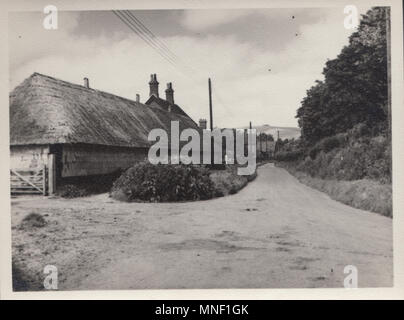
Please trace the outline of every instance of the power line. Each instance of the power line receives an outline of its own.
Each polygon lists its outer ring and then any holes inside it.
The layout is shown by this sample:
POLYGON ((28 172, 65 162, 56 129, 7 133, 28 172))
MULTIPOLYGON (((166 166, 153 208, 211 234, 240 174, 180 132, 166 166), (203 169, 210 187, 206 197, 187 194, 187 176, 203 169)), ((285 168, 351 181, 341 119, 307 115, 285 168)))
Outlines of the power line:
POLYGON ((163 50, 168 53, 172 59, 180 64, 180 67, 182 67, 191 72, 191 76, 192 74, 197 72, 194 68, 183 62, 181 58, 177 55, 170 49, 169 49, 167 45, 146 26, 130 11, 126 10, 126 14, 132 18, 132 21, 144 31, 146 36, 163 50))
POLYGON ((156 43, 161 46, 161 48, 165 50, 175 59, 179 59, 177 55, 172 52, 165 44, 164 42, 160 40, 157 36, 155 36, 153 32, 149 29, 133 14, 128 10, 126 10, 126 12, 133 20, 145 33, 149 35, 151 39, 155 40, 156 43))
MULTIPOLYGON (((162 41, 149 29, 132 13, 128 10, 113 10, 113 13, 127 26, 149 46, 154 50, 164 59, 184 75, 189 78, 196 81, 192 76, 194 74, 199 72, 191 67, 183 63, 180 58, 167 47, 163 41, 162 41), (192 72, 183 72, 183 69, 185 69, 192 72)), ((224 104, 217 91, 215 95, 217 100, 217 101, 228 113, 233 114, 229 108, 224 104)))
POLYGON ((165 43, 140 21, 133 13, 128 10, 117 10, 116 12, 120 13, 123 16, 129 21, 131 22, 132 26, 136 28, 137 32, 138 32, 142 35, 141 37, 142 39, 146 38, 147 42, 151 42, 153 45, 153 49, 158 50, 162 54, 166 56, 170 61, 178 66, 181 70, 182 74, 184 70, 187 71, 186 76, 192 79, 192 75, 197 72, 197 71, 188 65, 183 63, 182 59, 170 50, 165 43))
POLYGON ((178 68, 174 60, 170 57, 163 51, 159 49, 159 47, 155 45, 152 41, 141 32, 138 27, 133 24, 129 18, 128 18, 122 13, 118 11, 113 10, 113 12, 119 19, 142 39, 148 45, 154 50, 164 59, 169 63, 175 68, 178 69, 178 68))

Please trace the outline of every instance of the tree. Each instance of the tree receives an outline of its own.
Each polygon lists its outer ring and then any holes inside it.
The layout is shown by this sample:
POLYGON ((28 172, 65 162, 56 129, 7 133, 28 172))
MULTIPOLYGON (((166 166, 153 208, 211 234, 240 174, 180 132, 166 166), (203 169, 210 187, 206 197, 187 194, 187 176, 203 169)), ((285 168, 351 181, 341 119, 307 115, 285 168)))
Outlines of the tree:
POLYGON ((315 142, 327 136, 346 131, 359 123, 364 123, 369 127, 381 127, 387 128, 388 111, 387 98, 387 56, 386 23, 389 18, 389 7, 377 7, 370 10, 362 18, 357 31, 352 34, 349 39, 349 45, 344 47, 336 59, 328 60, 323 70, 324 81, 317 81, 316 85, 309 89, 306 96, 302 101, 301 106, 297 111, 298 124, 302 129, 302 136, 305 143, 315 142))

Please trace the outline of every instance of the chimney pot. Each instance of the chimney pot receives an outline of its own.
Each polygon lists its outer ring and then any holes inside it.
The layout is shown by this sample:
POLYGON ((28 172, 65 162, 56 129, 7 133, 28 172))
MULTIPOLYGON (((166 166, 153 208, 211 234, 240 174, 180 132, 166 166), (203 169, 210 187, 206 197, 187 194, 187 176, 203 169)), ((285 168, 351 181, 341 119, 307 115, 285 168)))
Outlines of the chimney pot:
POLYGON ((170 82, 171 83, 167 83, 167 89, 165 91, 166 95, 166 99, 172 106, 174 103, 174 90, 172 88, 172 83, 170 82))
POLYGON ((84 80, 84 86, 87 88, 89 88, 89 80, 86 76, 83 80, 84 80))
POLYGON ((138 102, 139 104, 140 100, 140 95, 138 94, 136 94, 136 102, 138 102))
POLYGON ((150 91, 149 96, 151 97, 153 95, 157 97, 158 99, 159 95, 158 90, 159 82, 157 80, 157 75, 155 74, 151 74, 151 79, 149 83, 150 91))
POLYGON ((199 122, 199 126, 201 129, 205 129, 206 131, 207 127, 207 120, 205 119, 200 119, 199 122))

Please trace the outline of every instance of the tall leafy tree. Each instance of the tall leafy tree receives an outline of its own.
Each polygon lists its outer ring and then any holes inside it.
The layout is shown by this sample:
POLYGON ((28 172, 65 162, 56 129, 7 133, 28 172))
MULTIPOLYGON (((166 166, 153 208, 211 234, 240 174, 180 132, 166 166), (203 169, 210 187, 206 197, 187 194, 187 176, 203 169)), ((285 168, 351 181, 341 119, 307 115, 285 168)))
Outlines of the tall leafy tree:
POLYGON ((302 129, 302 135, 304 140, 309 143, 317 141, 324 137, 348 130, 358 123, 364 123, 369 127, 387 124, 388 111, 387 100, 387 56, 386 23, 389 18, 389 7, 378 7, 370 10, 362 18, 357 30, 349 37, 349 45, 345 46, 335 60, 328 60, 323 71, 325 80, 317 82, 315 86, 307 91, 307 96, 303 99, 302 104, 297 113, 299 125, 302 129))

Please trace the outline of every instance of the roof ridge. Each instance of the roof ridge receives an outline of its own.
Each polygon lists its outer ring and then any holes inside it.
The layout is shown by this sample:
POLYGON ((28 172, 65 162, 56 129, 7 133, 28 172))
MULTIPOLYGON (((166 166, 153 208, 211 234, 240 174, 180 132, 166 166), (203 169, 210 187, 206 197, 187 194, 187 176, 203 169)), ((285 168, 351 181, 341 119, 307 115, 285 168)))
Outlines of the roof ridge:
POLYGON ((41 76, 39 77, 50 79, 50 80, 58 82, 59 84, 66 85, 73 88, 83 90, 94 91, 104 95, 115 97, 135 104, 139 104, 143 106, 148 106, 144 103, 138 102, 134 100, 124 97, 108 92, 101 90, 92 88, 88 88, 83 85, 78 84, 64 80, 47 75, 39 73, 40 72, 35 72, 31 74, 31 75, 28 79, 32 78, 35 76, 41 76))

